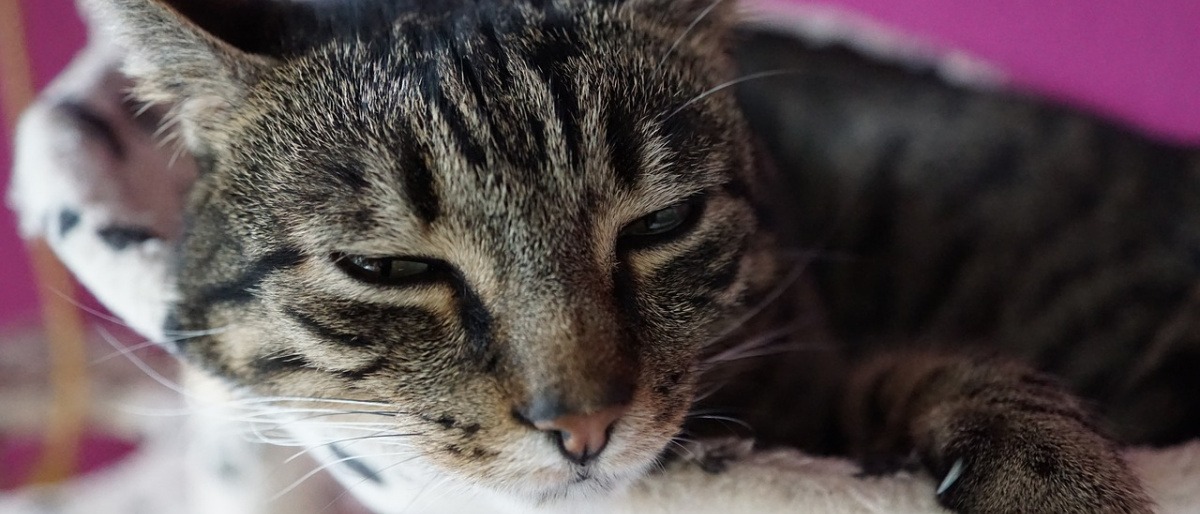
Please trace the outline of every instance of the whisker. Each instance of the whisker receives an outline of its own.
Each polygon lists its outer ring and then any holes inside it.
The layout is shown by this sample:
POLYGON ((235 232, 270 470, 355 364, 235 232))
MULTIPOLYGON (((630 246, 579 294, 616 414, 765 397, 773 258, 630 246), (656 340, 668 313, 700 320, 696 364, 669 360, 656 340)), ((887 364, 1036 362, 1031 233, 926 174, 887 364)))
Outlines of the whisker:
POLYGON ((319 466, 303 475, 291 484, 268 499, 267 502, 273 502, 300 486, 306 481, 317 474, 329 468, 347 461, 372 457, 410 455, 406 452, 397 452, 395 453, 389 453, 375 454, 368 456, 351 456, 327 462, 319 466))
POLYGON ((758 315, 777 299, 802 276, 807 267, 813 259, 805 259, 804 261, 797 263, 789 273, 783 277, 780 281, 759 303, 737 318, 728 326, 703 345, 708 346, 722 340, 735 332, 751 319, 758 315))
POLYGON ((61 291, 56 288, 50 288, 51 292, 55 295, 66 301, 71 305, 88 314, 107 322, 130 328, 130 326, 118 317, 93 308, 84 304, 80 301, 72 296, 61 291))
POLYGON ((686 458, 693 461, 698 460, 695 452, 684 443, 693 443, 696 441, 677 437, 668 441, 668 444, 672 445, 682 451, 687 453, 686 458))
MULTIPOLYGON (((333 498, 326 506, 322 508, 320 512, 324 513, 354 489, 372 479, 369 478, 364 478, 354 484, 343 488, 343 491, 333 498)), ((416 455, 407 459, 404 459, 384 467, 376 471, 376 476, 386 471, 418 458, 416 455)))
POLYGON ((741 342, 709 357, 703 358, 702 365, 706 366, 710 364, 735 360, 739 359, 741 354, 745 352, 761 348, 778 339, 798 331, 801 327, 794 324, 783 328, 766 332, 741 342))
POLYGON ((319 448, 357 442, 368 440, 407 437, 414 437, 424 435, 423 433, 377 433, 372 435, 356 437, 345 438, 320 444, 313 445, 293 454, 283 461, 284 465, 298 458, 319 448))
POLYGON ((707 414, 709 415, 694 416, 693 419, 705 419, 730 423, 740 426, 745 429, 752 432, 754 431, 750 424, 738 419, 728 416, 707 414))
POLYGON ((803 70, 793 69, 781 69, 779 70, 770 70, 753 73, 736 78, 717 85, 705 91, 685 102, 661 120, 666 121, 691 105, 726 88, 750 81, 789 74, 799 73, 803 70))
MULTIPOLYGON (((168 379, 150 366, 143 360, 133 353, 124 353, 131 363, 156 382, 172 391, 177 393, 186 398, 202 401, 202 399, 188 392, 180 385, 168 379)), ((112 333, 103 327, 98 327, 97 332, 105 341, 119 351, 121 350, 121 344, 112 333)))
POLYGON ((121 356, 125 356, 130 353, 149 347, 177 343, 204 336, 218 334, 225 331, 229 328, 228 326, 205 330, 183 331, 168 333, 167 335, 178 335, 178 337, 167 337, 159 341, 148 339, 141 343, 134 345, 126 345, 122 344, 123 348, 105 355, 101 356, 90 362, 90 365, 96 365, 121 356))
POLYGON ((305 402, 371 406, 384 406, 388 407, 393 406, 391 403, 379 401, 352 399, 336 398, 288 396, 264 396, 260 397, 256 396, 232 401, 231 404, 244 405, 268 403, 280 403, 289 402, 298 403, 305 402))
POLYGON ((702 21, 720 4, 725 0, 715 0, 696 16, 693 20, 673 42, 653 70, 658 71, 673 53, 677 47, 696 26, 702 21))

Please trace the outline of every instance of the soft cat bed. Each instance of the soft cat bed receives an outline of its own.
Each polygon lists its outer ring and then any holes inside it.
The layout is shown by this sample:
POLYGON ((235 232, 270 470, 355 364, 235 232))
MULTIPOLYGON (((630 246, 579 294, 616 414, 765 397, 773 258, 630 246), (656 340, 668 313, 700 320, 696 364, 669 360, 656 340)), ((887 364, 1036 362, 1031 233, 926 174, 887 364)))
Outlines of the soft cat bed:
MULTIPOLYGON (((95 41, 25 117, 19 133, 19 152, 11 201, 21 216, 25 235, 45 238, 86 286, 111 309, 147 337, 160 341, 165 305, 172 297, 169 272, 170 239, 179 236, 181 200, 195 168, 188 156, 172 156, 172 148, 159 148, 132 127, 116 125, 114 136, 124 141, 135 165, 124 167, 112 160, 95 157, 97 143, 85 127, 61 115, 62 99, 71 98, 99 109, 122 109, 119 100, 127 83, 113 72, 121 54, 101 41, 95 41), (143 227, 142 232, 112 230, 130 226, 143 227)), ((700 442, 687 449, 690 456, 670 464, 622 494, 588 503, 586 508, 601 512, 767 512, 912 513, 941 512, 934 499, 937 480, 922 474, 903 473, 863 478, 857 465, 845 460, 812 457, 790 450, 755 450, 750 440, 723 440, 700 442)), ((999 74, 959 54, 943 60, 926 46, 910 43, 872 27, 811 15, 772 24, 822 40, 848 40, 859 49, 887 59, 916 60, 933 67, 950 80, 975 84, 996 83, 999 74)), ((1170 449, 1129 451, 1127 455, 1163 513, 1200 512, 1200 441, 1170 449)), ((151 444, 127 466, 113 470, 115 479, 104 484, 146 484, 145 478, 179 473, 180 448, 151 444)), ((87 484, 68 485, 55 496, 62 498, 61 512, 95 512, 88 498, 109 487, 96 487, 98 477, 87 484)), ((409 506, 414 512, 478 510, 485 506, 457 502, 452 492, 422 494, 421 502, 409 506)), ((33 493, 0 503, 14 511, 38 503, 33 493)), ((489 503, 487 511, 503 508, 489 503)))

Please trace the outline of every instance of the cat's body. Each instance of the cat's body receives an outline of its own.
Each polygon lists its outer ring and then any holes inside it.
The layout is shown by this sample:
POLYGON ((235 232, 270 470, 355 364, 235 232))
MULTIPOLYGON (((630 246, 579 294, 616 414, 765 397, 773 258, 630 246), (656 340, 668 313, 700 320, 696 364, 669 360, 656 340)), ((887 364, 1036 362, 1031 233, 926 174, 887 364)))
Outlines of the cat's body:
MULTIPOLYGON (((170 333, 193 334, 174 348, 195 367, 251 394, 360 402, 357 415, 385 431, 364 442, 318 416, 290 426, 336 470, 380 490, 414 475, 428 475, 530 501, 573 500, 619 488, 646 474, 696 409, 746 420, 760 441, 884 458, 912 453, 945 481, 937 493, 947 505, 970 512, 1147 512, 1145 497, 1086 404, 1032 369, 1054 373, 1096 402, 1123 442, 1168 442, 1197 434, 1200 408, 1184 390, 1197 349, 1195 322, 1200 169, 1194 153, 1160 147, 1068 113, 1003 96, 969 92, 832 51, 811 51, 766 34, 734 36, 729 5, 704 1, 453 2, 374 10, 330 40, 315 35, 298 46, 278 45, 282 37, 217 39, 148 0, 91 1, 119 29, 143 98, 173 103, 183 136, 203 166, 190 198, 178 274, 181 297, 167 321, 170 333), (759 80, 727 87, 736 74, 770 70, 759 80)), ((702 413, 687 430, 712 434, 702 413)))
MULTIPOLYGON (((1200 152, 1149 141, 1105 122, 1025 97, 949 86, 931 73, 881 65, 839 47, 813 48, 776 34, 750 31, 743 36, 737 59, 745 74, 784 69, 792 73, 741 84, 739 99, 785 182, 782 247, 809 263, 806 290, 784 319, 818 319, 796 327, 797 333, 814 338, 810 347, 772 355, 754 364, 785 369, 778 377, 820 376, 839 362, 825 359, 833 346, 850 356, 894 346, 979 351, 1013 357, 1059 378, 1090 401, 1108 428, 1128 443, 1166 444, 1194 436, 1200 424, 1196 374, 1200 340, 1200 152)), ((840 443, 796 409, 796 421, 781 420, 782 404, 763 409, 758 434, 785 439, 798 430, 816 447, 840 443)), ((807 386, 800 380, 775 390, 788 391, 807 386)), ((733 397, 772 397, 740 390, 733 397)))

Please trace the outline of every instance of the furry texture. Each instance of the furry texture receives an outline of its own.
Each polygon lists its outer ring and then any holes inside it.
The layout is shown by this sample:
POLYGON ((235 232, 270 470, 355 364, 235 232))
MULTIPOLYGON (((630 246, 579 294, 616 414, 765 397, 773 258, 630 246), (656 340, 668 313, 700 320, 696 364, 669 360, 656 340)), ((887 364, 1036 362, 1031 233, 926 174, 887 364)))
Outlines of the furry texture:
MULTIPOLYGON (((409 4, 326 30, 310 12, 294 23, 314 36, 299 47, 234 39, 197 27, 160 2, 91 2, 130 47, 127 63, 143 98, 167 103, 202 171, 189 196, 189 228, 182 240, 179 299, 166 311, 138 312, 132 294, 111 296, 132 318, 167 321, 166 342, 191 364, 249 394, 313 398, 281 402, 280 421, 374 508, 386 513, 420 495, 411 477, 430 476, 469 499, 579 507, 570 500, 631 485, 677 433, 700 382, 730 384, 705 397, 685 427, 694 434, 717 434, 702 409, 721 409, 751 423, 761 444, 857 452, 879 474, 910 452, 942 479, 937 499, 962 511, 1145 511, 1142 489, 1097 420, 1060 384, 1010 359, 1014 354, 1073 380, 1069 385, 1117 407, 1116 426, 1128 441, 1171 441, 1194 433, 1188 401, 1173 389, 1180 376, 1159 369, 1167 355, 1192 355, 1188 331, 1171 331, 1121 390, 1091 389, 1096 375, 1072 376, 1062 362, 1042 362, 1015 349, 1058 349, 1046 332, 1071 329, 1072 319, 987 318, 999 306, 952 301, 987 288, 1000 266, 964 263, 990 252, 939 253, 964 232, 982 249, 1006 241, 994 231, 1015 219, 997 215, 964 227, 913 230, 938 220, 917 207, 956 199, 944 169, 1009 185, 1045 164, 1051 176, 1096 170, 1063 164, 1093 132, 1115 147, 1121 175, 1144 182, 1167 216, 1188 203, 1196 167, 1191 152, 1161 147, 1082 118, 1004 96, 977 96, 839 53, 810 52, 761 33, 732 44, 726 7, 719 3, 594 2, 462 3, 434 13, 409 4), (547 418, 617 409, 622 413, 594 462, 563 460, 552 431, 532 429, 547 418), (800 341, 838 338, 840 350, 812 355, 780 353, 762 343, 809 318, 800 341), (857 261, 792 267, 771 247, 779 243, 855 254, 857 261), (1174 407, 1151 420, 1119 411, 1164 386, 1174 407), (825 210, 845 191, 867 191, 875 201, 841 219, 825 210), (913 126, 911 113, 962 123, 957 133, 913 126), (925 348, 862 357, 901 339, 923 339, 925 348), (652 225, 678 217, 667 236, 642 238, 652 225), (734 102, 732 50, 746 77, 734 102), (980 340, 1010 357, 996 358, 961 343, 980 340), (1153 195, 1161 179, 1184 185, 1172 195, 1153 195), (371 438, 352 438, 353 422, 379 429, 371 438), (768 196, 777 182, 789 186, 777 207, 768 196), (834 86, 843 75, 875 94, 834 86), (771 154, 753 153, 750 128, 771 154), (1061 140, 1036 139, 1048 123, 1061 140), (786 73, 762 64, 787 60, 786 73)), ((93 242, 131 278, 139 264, 162 265, 162 257, 138 252, 174 238, 137 224, 76 229, 108 208, 46 203, 38 180, 22 173, 16 195, 31 229, 50 230, 61 252, 78 252, 72 241, 93 242)), ((1137 295, 1187 325, 1188 263, 1179 261, 1193 240, 1171 241, 1150 276, 1117 284, 1165 295, 1137 295)), ((1137 248, 1164 248, 1159 217, 1151 217, 1114 239, 1137 248)), ((632 489, 656 496, 690 468, 673 465, 632 489)), ((102 126, 90 136, 117 158, 125 134, 102 126)), ((1034 231, 1078 218, 1068 215, 1023 218, 1034 231)), ((1038 181, 1021 179, 1008 198, 1039 198, 1038 181)), ((778 471, 755 463, 736 483, 778 471)), ((1155 328, 1163 316, 1143 312, 1132 320, 1155 328)), ((1125 367, 1108 364, 1097 375, 1127 377, 1125 367)), ((1102 356, 1114 360, 1137 347, 1125 344, 1102 356)), ((68 121, 96 130, 78 108, 68 121)), ((1106 332, 1094 322, 1072 337, 1106 332)), ((45 155, 35 137, 22 153, 45 155)), ((100 277, 81 257, 76 271, 100 277)), ((1076 240, 1068 255, 1093 251, 1076 240)), ((1107 282, 1078 280, 1086 292, 1107 282)), ((1069 300, 1033 298, 1053 308, 1069 300)), ((1098 205, 1125 206, 1117 194, 1098 205)))

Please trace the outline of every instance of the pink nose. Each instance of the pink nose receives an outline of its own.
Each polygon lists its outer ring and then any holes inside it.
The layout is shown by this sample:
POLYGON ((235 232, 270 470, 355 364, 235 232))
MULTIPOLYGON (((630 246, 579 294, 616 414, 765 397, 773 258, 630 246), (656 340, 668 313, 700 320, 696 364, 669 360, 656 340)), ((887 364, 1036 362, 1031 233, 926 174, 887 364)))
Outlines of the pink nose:
POLYGON ((611 426, 628 410, 627 405, 616 405, 585 414, 570 414, 562 415, 546 420, 531 420, 534 426, 541 431, 557 434, 562 452, 570 459, 580 464, 584 464, 598 455, 606 446, 611 426))

